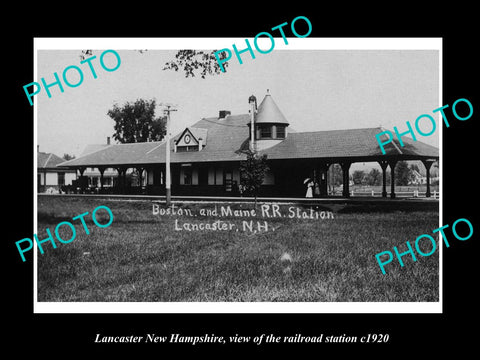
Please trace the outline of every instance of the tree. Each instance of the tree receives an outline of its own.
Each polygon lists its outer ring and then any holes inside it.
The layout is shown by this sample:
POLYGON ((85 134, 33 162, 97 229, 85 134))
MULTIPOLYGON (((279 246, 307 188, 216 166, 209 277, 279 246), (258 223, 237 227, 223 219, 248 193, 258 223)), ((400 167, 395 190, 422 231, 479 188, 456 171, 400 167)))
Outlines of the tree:
POLYGON ((156 103, 154 99, 150 100, 137 99, 134 103, 127 102, 121 107, 116 104, 106 113, 115 121, 114 130, 113 138, 121 143, 131 143, 153 141, 158 141, 162 140, 166 133, 166 116, 155 118, 155 109, 156 103))
MULTIPOLYGON (((438 177, 439 175, 439 165, 438 161, 435 161, 430 169, 430 175, 433 177, 438 177)), ((438 181, 437 182, 438 184, 438 181)))
MULTIPOLYGON (((220 74, 222 71, 214 54, 217 50, 210 51, 188 50, 178 50, 174 59, 165 63, 163 70, 173 70, 177 71, 181 68, 184 72, 186 77, 195 77, 196 72, 200 69, 200 76, 203 80, 207 75, 220 74)), ((85 60, 85 58, 93 55, 93 50, 82 50, 80 55, 81 61, 85 60)), ((224 60, 226 56, 226 52, 222 52, 218 55, 220 60, 224 60)), ((228 61, 221 63, 226 72, 226 69, 228 65, 228 61)), ((136 50, 142 54, 148 50, 136 50)))
MULTIPOLYGON (((212 75, 221 73, 221 69, 214 54, 217 50, 211 51, 185 50, 180 50, 175 54, 175 59, 166 63, 163 71, 168 69, 178 71, 182 66, 186 77, 194 77, 197 70, 201 69, 200 75, 203 80, 207 74, 212 75)), ((221 52, 219 55, 221 61, 226 58, 226 52, 221 52)), ((228 67, 228 62, 224 62, 222 65, 226 71, 226 64, 228 67)))
POLYGON ((341 167, 340 164, 333 164, 331 167, 332 174, 332 178, 331 179, 332 185, 337 186, 341 185, 343 182, 343 172, 341 167))
POLYGON ((332 164, 329 169, 328 172, 328 183, 329 193, 334 194, 335 194, 335 187, 341 185, 343 182, 343 172, 341 167, 340 164, 332 164))
POLYGON ((75 159, 75 155, 70 155, 66 153, 64 153, 63 158, 64 160, 68 161, 74 159, 75 159))
POLYGON ((365 174, 363 170, 355 170, 352 175, 352 179, 354 183, 355 184, 361 184, 365 176, 365 174))
POLYGON ((409 183, 412 179, 412 172, 408 165, 409 164, 405 161, 400 161, 396 164, 395 169, 395 181, 396 185, 404 186, 409 184, 409 183))
POLYGON ((413 170, 418 171, 416 172, 420 173, 420 170, 417 164, 413 163, 415 164, 411 164, 410 167, 410 169, 413 170))
POLYGON ((264 180, 266 174, 269 169, 267 162, 267 155, 265 154, 261 156, 257 153, 250 150, 245 151, 247 156, 246 160, 240 162, 240 182, 242 189, 246 192, 254 195, 255 199, 255 208, 257 205, 257 195, 260 188, 264 180))
POLYGON ((373 186, 381 185, 382 178, 382 174, 378 169, 374 168, 372 168, 368 174, 367 177, 367 184, 373 186))

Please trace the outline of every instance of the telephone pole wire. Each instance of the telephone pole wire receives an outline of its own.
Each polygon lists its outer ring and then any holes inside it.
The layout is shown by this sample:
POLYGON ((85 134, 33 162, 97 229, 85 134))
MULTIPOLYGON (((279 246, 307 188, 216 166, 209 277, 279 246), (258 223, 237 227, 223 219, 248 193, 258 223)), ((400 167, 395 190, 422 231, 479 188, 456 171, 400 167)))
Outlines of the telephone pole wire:
POLYGON ((171 104, 160 104, 167 108, 163 110, 167 117, 166 130, 166 174, 165 178, 166 198, 166 205, 168 208, 171 204, 171 182, 170 161, 170 151, 171 153, 170 144, 170 112, 178 110, 174 109, 171 109, 173 105, 171 104))

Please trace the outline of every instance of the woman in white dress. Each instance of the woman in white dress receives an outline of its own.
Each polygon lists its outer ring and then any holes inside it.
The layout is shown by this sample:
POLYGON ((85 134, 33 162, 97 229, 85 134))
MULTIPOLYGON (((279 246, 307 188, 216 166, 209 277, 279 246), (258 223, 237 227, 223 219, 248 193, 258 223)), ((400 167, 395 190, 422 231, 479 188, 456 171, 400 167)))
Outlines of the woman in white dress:
POLYGON ((307 184, 307 189, 306 196, 304 197, 308 198, 312 198, 313 196, 313 190, 314 182, 310 180, 307 184))

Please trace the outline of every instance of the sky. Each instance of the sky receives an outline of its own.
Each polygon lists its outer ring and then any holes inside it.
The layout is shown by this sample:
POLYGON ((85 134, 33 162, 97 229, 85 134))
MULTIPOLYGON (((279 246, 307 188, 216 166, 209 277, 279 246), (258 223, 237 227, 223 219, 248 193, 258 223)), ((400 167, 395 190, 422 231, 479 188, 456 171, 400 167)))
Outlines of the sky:
MULTIPOLYGON (((168 103, 175 104, 177 109, 171 116, 171 134, 175 134, 204 117, 216 117, 220 110, 229 110, 233 114, 248 114, 248 97, 255 94, 259 105, 269 88, 270 94, 295 131, 310 131, 363 128, 380 126, 392 130, 394 126, 406 130, 406 120, 413 125, 420 114, 431 114, 439 122, 439 115, 431 112, 440 106, 439 50, 411 50, 345 49, 317 49, 318 39, 304 39, 290 40, 289 45, 277 46, 268 54, 257 53, 253 60, 248 53, 242 55, 243 65, 234 56, 230 61, 226 72, 204 78, 186 78, 183 72, 163 69, 165 63, 174 58, 176 51, 185 47, 158 49, 163 39, 156 39, 155 46, 147 49, 144 42, 137 45, 147 52, 135 51, 137 44, 122 46, 115 42, 92 52, 98 57, 92 61, 98 78, 93 78, 87 64, 80 65, 81 46, 76 49, 74 40, 65 50, 64 45, 37 49, 36 82, 43 78, 48 84, 54 81, 54 71, 60 76, 67 66, 76 65, 83 70, 84 80, 78 87, 72 88, 65 85, 63 94, 56 85, 50 88, 52 97, 48 98, 44 89, 34 98, 37 114, 37 142, 42 152, 52 152, 61 157, 66 153, 78 156, 88 144, 103 144, 114 134, 114 121, 106 114, 115 104, 122 105, 140 98, 156 100, 157 104, 168 103), (100 66, 99 59, 104 49, 115 49, 121 57, 121 66, 116 70, 108 73, 100 66), (307 50, 294 44, 308 44, 307 50)), ((418 136, 418 140, 439 147, 439 131, 437 126, 437 132, 427 137, 418 136)), ((210 49, 231 48, 231 41, 219 37, 210 49)), ((105 59, 106 66, 115 66, 113 54, 106 54, 105 59)), ((77 81, 75 71, 69 71, 69 80, 73 83, 77 81)), ((242 39, 235 39, 238 49, 242 48, 242 39)), ((162 109, 158 106, 157 116, 162 115, 162 109)), ((422 127, 428 133, 428 123, 422 127)))

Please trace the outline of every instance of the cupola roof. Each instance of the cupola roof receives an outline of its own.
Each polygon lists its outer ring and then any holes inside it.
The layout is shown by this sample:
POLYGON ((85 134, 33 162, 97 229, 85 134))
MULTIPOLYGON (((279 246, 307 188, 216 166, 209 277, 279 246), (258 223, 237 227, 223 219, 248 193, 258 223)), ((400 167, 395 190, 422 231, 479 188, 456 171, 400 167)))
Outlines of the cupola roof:
POLYGON ((287 120, 279 108, 274 101, 272 97, 268 91, 263 100, 259 106, 255 118, 255 124, 264 123, 277 123, 284 124, 288 125, 289 124, 287 120))

